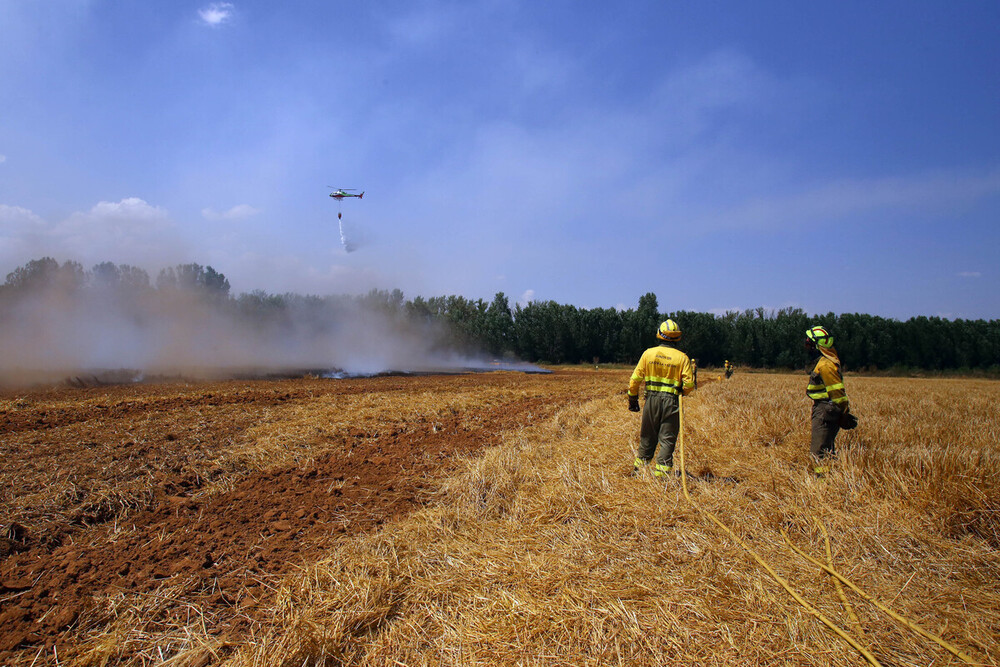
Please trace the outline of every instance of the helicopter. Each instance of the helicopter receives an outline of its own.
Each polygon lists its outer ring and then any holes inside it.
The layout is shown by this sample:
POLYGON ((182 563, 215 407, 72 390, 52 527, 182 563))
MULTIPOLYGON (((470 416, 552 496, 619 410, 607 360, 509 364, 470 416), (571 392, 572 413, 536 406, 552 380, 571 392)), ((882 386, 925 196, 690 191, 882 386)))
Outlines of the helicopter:
POLYGON ((350 189, 332 188, 331 189, 335 190, 328 195, 336 200, 341 201, 345 198, 355 197, 361 199, 364 194, 364 190, 358 194, 354 194, 357 190, 350 189))

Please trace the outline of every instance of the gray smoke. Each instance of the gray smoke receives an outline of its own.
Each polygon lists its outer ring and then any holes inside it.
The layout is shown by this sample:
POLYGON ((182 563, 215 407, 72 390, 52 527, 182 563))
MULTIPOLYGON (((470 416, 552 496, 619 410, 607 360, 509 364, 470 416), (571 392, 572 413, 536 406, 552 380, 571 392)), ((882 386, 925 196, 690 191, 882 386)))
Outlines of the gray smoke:
POLYGON ((388 372, 433 372, 495 368, 492 361, 453 350, 447 333, 433 323, 409 321, 399 302, 346 296, 330 297, 275 296, 257 292, 234 299, 182 289, 117 289, 67 287, 56 284, 18 294, 0 287, 0 385, 13 385, 129 369, 139 376, 228 377, 309 371, 327 374, 370 375, 388 372))

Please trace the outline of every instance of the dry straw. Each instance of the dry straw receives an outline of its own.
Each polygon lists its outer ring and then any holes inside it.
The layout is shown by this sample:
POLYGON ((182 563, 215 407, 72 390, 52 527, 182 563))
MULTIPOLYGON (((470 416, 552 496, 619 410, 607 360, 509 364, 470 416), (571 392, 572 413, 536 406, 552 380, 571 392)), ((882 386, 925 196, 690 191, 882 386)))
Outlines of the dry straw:
MULTIPOLYGON (((638 430, 638 418, 625 410, 624 390, 629 371, 594 371, 577 379, 607 396, 504 433, 502 445, 466 462, 462 473, 441 481, 436 503, 374 534, 343 540, 325 559, 284 580, 267 619, 239 646, 220 648, 219 637, 198 636, 197 625, 178 624, 170 636, 143 639, 138 628, 112 640, 148 657, 167 645, 170 664, 285 665, 854 665, 862 658, 794 599, 739 544, 752 549, 817 612, 848 631, 881 665, 959 665, 959 658, 863 601, 859 589, 981 664, 1000 663, 1000 465, 998 383, 847 377, 848 390, 862 426, 838 438, 840 454, 827 478, 814 478, 808 456, 808 404, 801 375, 741 375, 705 386, 685 401, 685 449, 690 499, 726 526, 724 531, 687 500, 680 482, 628 477, 638 430), (826 562, 807 560, 787 546, 783 532, 805 554, 825 555, 826 562), (840 594, 830 581, 834 578, 849 588, 840 594)), ((318 425, 308 410, 299 417, 288 417, 282 430, 289 446, 318 425)), ((153 664, 133 656, 131 664, 153 664)))

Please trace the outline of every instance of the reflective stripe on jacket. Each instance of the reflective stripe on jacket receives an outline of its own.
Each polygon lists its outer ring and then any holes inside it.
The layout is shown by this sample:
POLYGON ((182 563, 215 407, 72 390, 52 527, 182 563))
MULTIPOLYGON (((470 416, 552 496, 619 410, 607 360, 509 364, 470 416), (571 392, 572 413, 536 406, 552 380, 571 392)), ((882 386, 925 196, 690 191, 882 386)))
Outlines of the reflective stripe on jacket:
POLYGON ((630 379, 628 392, 629 396, 637 396, 641 384, 645 383, 645 392, 662 392, 685 396, 695 387, 691 362, 686 354, 667 344, 662 344, 644 351, 630 379))
POLYGON ((810 376, 806 391, 807 396, 815 401, 830 401, 836 404, 846 411, 850 405, 839 366, 825 356, 820 356, 810 376))

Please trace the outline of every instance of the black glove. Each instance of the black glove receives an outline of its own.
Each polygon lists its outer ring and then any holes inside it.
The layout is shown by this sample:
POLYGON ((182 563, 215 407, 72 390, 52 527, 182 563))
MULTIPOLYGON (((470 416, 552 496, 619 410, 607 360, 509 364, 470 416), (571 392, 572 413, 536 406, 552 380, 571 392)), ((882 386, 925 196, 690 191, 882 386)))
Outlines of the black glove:
POLYGON ((843 412, 839 419, 839 427, 845 430, 851 430, 858 426, 858 419, 851 412, 843 412))
POLYGON ((640 408, 638 396, 631 396, 631 394, 628 398, 629 401, 628 406, 629 411, 635 412, 639 412, 640 408))

